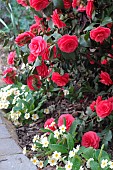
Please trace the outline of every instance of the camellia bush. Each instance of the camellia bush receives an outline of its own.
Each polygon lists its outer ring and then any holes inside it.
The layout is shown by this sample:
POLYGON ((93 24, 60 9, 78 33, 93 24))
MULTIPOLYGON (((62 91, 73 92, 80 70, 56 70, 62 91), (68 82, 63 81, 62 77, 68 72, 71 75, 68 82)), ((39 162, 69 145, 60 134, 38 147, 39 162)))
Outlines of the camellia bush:
MULTIPOLYGON (((28 94, 25 97, 19 96, 22 101, 22 108, 24 103, 23 100, 28 95, 39 94, 43 91, 42 96, 51 93, 54 99, 59 95, 59 99, 65 98, 72 103, 79 101, 82 103, 88 102, 85 109, 76 114, 75 122, 71 129, 70 126, 74 121, 74 117, 71 115, 66 116, 62 115, 58 120, 58 126, 55 122, 53 117, 45 123, 43 131, 46 132, 43 136, 37 136, 31 149, 42 153, 42 156, 39 152, 32 160, 39 168, 43 168, 43 163, 40 158, 47 155, 47 161, 45 161, 44 166, 48 164, 55 166, 60 170, 61 169, 71 170, 72 169, 81 170, 88 164, 88 168, 94 170, 96 166, 97 170, 104 169, 113 169, 113 164, 103 150, 103 145, 106 149, 112 139, 113 109, 113 40, 113 12, 112 8, 113 4, 112 0, 104 1, 106 0, 49 0, 17 0, 17 3, 24 7, 26 10, 30 10, 34 18, 33 24, 24 31, 21 30, 18 35, 15 34, 13 38, 14 42, 14 46, 8 55, 7 62, 10 67, 3 71, 3 81, 7 84, 13 84, 20 82, 28 86, 29 90, 28 94), (72 132, 73 126, 74 126, 78 129, 74 129, 75 137, 72 132), (102 148, 98 150, 99 146, 99 142, 101 142, 102 148), (71 123, 68 128, 67 126, 71 118, 71 123), (60 123, 60 119, 64 116, 64 118, 60 123), (84 147, 79 147, 79 143, 83 146, 84 147), (90 153, 92 154, 88 157, 86 156, 90 153)), ((22 119, 26 119, 26 115, 32 117, 32 108, 35 112, 35 106, 38 107, 38 104, 26 111, 22 112, 22 119)), ((10 116, 17 111, 19 99, 17 103, 10 112, 10 116)), ((36 95, 33 100, 37 100, 36 95)), ((47 108, 44 112, 48 112, 47 108)))

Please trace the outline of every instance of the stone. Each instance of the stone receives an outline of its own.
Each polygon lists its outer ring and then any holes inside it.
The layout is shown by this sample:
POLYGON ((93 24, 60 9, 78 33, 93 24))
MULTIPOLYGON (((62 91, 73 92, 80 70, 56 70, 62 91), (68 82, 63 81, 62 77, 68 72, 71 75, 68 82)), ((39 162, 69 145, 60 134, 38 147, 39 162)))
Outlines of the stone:
POLYGON ((2 120, 0 116, 0 124, 2 124, 2 120))
POLYGON ((0 139, 4 138, 8 138, 11 137, 9 133, 4 124, 0 124, 0 139))
POLYGON ((0 156, 6 155, 10 155, 20 153, 22 152, 20 148, 12 138, 8 138, 6 139, 0 139, 0 156))
POLYGON ((16 155, 5 156, 1 156, 0 159, 0 170, 37 170, 36 166, 32 164, 32 163, 25 155, 21 154, 14 154, 16 155))

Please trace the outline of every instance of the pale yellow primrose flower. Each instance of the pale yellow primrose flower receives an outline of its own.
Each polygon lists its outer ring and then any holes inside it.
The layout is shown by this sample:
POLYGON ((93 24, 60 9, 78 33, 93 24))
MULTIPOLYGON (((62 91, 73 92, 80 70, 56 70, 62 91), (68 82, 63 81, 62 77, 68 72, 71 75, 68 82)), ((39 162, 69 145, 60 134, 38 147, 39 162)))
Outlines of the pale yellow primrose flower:
POLYGON ((29 113, 25 113, 24 117, 25 119, 29 119, 30 118, 30 114, 29 113))
POLYGON ((86 164, 87 168, 90 168, 90 162, 95 160, 92 158, 91 158, 89 159, 88 160, 86 164))
POLYGON ((75 148, 73 148, 73 149, 76 154, 79 150, 80 148, 80 145, 77 145, 75 150, 75 148))
POLYGON ((43 147, 48 147, 49 143, 48 139, 46 138, 48 137, 45 137, 41 139, 42 148, 43 147))
POLYGON ((34 158, 31 158, 32 163, 35 165, 39 164, 38 163, 38 159, 36 157, 32 157, 34 158))
POLYGON ((55 130, 54 133, 54 138, 57 138, 58 140, 60 133, 58 130, 55 130))
POLYGON ((43 165, 43 161, 38 161, 37 165, 39 168, 43 168, 44 164, 43 165))
POLYGON ((55 158, 51 157, 50 157, 48 161, 48 164, 49 162, 50 166, 53 166, 57 164, 57 160, 55 158))
POLYGON ((71 158, 75 156, 75 152, 72 150, 70 151, 69 152, 69 158, 71 158))
POLYGON ((113 169, 113 161, 109 161, 108 163, 110 167, 110 169, 113 169))
POLYGON ((35 135, 33 139, 33 143, 36 142, 40 141, 39 140, 39 135, 35 135))
POLYGON ((101 162, 101 167, 102 169, 106 167, 107 167, 108 163, 108 160, 107 159, 103 159, 101 162))
POLYGON ((66 127, 67 126, 63 125, 59 127, 60 131, 61 134, 66 131, 66 127))
POLYGON ((68 160, 65 166, 65 169, 68 170, 72 170, 73 163, 72 163, 69 161, 68 160))
POLYGON ((63 90, 64 94, 64 96, 68 95, 69 94, 69 90, 63 90))
POLYGON ((37 114, 33 114, 32 116, 32 120, 37 121, 35 120, 39 119, 39 116, 37 114))
POLYGON ((32 144, 31 150, 35 151, 36 149, 36 144, 32 144))
POLYGON ((50 112, 49 108, 45 108, 47 109, 44 109, 44 113, 47 114, 51 113, 50 112))
POLYGON ((61 152, 59 152, 55 151, 52 156, 52 158, 56 158, 54 159, 59 160, 61 157, 61 152))

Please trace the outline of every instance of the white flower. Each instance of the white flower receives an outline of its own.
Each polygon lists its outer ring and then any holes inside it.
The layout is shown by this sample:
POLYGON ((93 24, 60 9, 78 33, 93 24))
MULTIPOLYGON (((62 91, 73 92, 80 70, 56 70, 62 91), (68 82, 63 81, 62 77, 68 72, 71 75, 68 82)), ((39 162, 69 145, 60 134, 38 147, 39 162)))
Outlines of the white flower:
POLYGON ((74 164, 69 161, 68 160, 65 166, 65 169, 67 170, 71 170, 73 165, 74 164))
POLYGON ((3 109, 7 109, 9 105, 9 102, 5 102, 3 107, 5 108, 3 109))
POLYGON ((52 156, 52 158, 56 158, 54 159, 59 160, 61 157, 61 152, 59 152, 55 151, 52 156))
POLYGON ((87 168, 90 168, 90 162, 95 160, 92 158, 91 158, 89 159, 88 160, 86 164, 87 168))
POLYGON ((56 159, 51 157, 48 161, 48 163, 51 165, 49 166, 53 166, 57 164, 57 160, 56 159))
POLYGON ((43 168, 44 164, 43 166, 43 161, 38 161, 37 167, 38 165, 39 168, 43 168))
POLYGON ((32 120, 37 121, 35 120, 39 119, 39 116, 37 114, 33 114, 32 116, 32 120))
POLYGON ((4 104, 0 102, 0 109, 3 109, 4 108, 4 104))
POLYGON ((47 114, 51 113, 50 112, 49 108, 45 108, 47 109, 44 109, 44 113, 47 114))
POLYGON ((30 114, 29 113, 25 113, 24 117, 25 119, 29 119, 30 118, 30 114))
POLYGON ((23 153, 25 156, 26 152, 26 147, 24 147, 23 149, 23 153))
POLYGON ((51 92, 47 92, 47 97, 51 97, 52 96, 51 92))
POLYGON ((50 127, 54 127, 55 123, 54 120, 50 125, 50 127))
POLYGON ((73 148, 73 149, 76 154, 79 150, 80 148, 80 145, 77 145, 75 150, 75 148, 73 148))
POLYGON ((57 138, 58 139, 60 134, 58 130, 55 130, 54 133, 54 138, 57 138))
POLYGON ((73 150, 69 152, 69 158, 71 158, 75 156, 75 152, 73 150))
POLYGON ((19 111, 16 112, 16 113, 18 116, 19 118, 21 116, 21 112, 19 111))
POLYGON ((34 158, 31 158, 32 163, 35 165, 39 164, 38 163, 38 159, 36 157, 32 157, 34 158))
POLYGON ((103 159, 101 162, 101 167, 102 169, 106 167, 108 164, 108 160, 107 159, 103 159))
POLYGON ((42 147, 48 147, 49 143, 48 139, 46 138, 48 137, 45 137, 41 139, 42 147))
POLYGON ((84 169, 81 165, 79 170, 84 170, 84 169))
POLYGON ((14 92, 13 92, 15 96, 16 96, 20 95, 20 91, 18 90, 14 90, 14 92))
POLYGON ((63 131, 64 133, 66 131, 66 127, 67 126, 63 125, 59 127, 60 131, 61 135, 63 131))
POLYGON ((36 150, 36 144, 32 144, 31 150, 34 151, 36 150))
POLYGON ((39 138, 39 135, 35 135, 33 139, 33 142, 38 142, 39 138))
POLYGON ((64 94, 64 96, 68 95, 69 94, 69 90, 63 90, 64 94))
POLYGON ((6 96, 2 96, 1 99, 2 103, 3 102, 7 101, 7 97, 6 96))
POLYGON ((113 161, 109 161, 108 163, 110 167, 110 169, 113 169, 113 161))

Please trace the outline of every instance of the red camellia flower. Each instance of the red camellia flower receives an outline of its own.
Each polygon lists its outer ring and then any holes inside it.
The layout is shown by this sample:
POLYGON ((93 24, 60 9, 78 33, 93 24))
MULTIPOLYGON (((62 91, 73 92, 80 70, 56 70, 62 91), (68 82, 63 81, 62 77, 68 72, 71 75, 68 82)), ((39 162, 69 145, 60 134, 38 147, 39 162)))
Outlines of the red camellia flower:
POLYGON ((100 138, 95 132, 91 131, 84 133, 83 137, 82 135, 82 140, 81 145, 87 148, 88 147, 93 147, 94 149, 98 149, 99 147, 100 138))
POLYGON ((74 52, 75 50, 78 46, 78 40, 76 36, 74 35, 69 35, 67 34, 63 36, 59 39, 58 40, 58 47, 59 47, 61 51, 68 53, 74 52))
POLYGON ((71 7, 71 1, 69 0, 63 0, 65 10, 66 9, 72 8, 71 7))
POLYGON ((91 20, 92 16, 92 15, 94 7, 94 0, 88 0, 86 7, 86 13, 87 15, 91 20))
POLYGON ((42 55, 42 60, 44 61, 45 60, 49 60, 50 50, 49 52, 48 46, 45 50, 45 51, 42 55))
POLYGON ((63 74, 65 75, 61 75, 57 72, 54 72, 52 75, 51 81, 52 80, 55 84, 56 82, 57 86, 65 86, 69 81, 69 74, 67 73, 63 74))
POLYGON ((76 8, 77 4, 77 0, 73 0, 72 5, 73 8, 76 8))
POLYGON ((101 62, 102 65, 105 65, 109 62, 108 61, 107 59, 103 59, 101 62))
POLYGON ((62 126, 64 123, 64 118, 66 122, 66 131, 69 131, 70 128, 75 119, 71 114, 63 114, 59 117, 58 122, 58 127, 62 126))
POLYGON ((86 11, 86 7, 81 4, 80 4, 77 10, 78 12, 82 12, 86 11))
POLYGON ((48 118, 44 125, 44 128, 49 129, 53 131, 55 131, 57 128, 57 124, 56 126, 55 119, 54 118, 50 118, 49 120, 48 118))
POLYGON ((30 44, 29 45, 30 51, 33 55, 37 56, 41 56, 45 51, 47 47, 47 43, 46 42, 41 36, 36 36, 38 37, 35 37, 32 39, 30 44))
POLYGON ((47 0, 30 0, 30 6, 36 10, 37 11, 43 10, 44 9, 49 5, 49 1, 47 0))
POLYGON ((34 16, 34 17, 36 24, 40 25, 40 24, 43 19, 44 18, 37 17, 39 16, 34 16))
POLYGON ((112 79, 111 81, 110 75, 106 72, 101 71, 100 76, 99 76, 101 80, 99 81, 102 83, 106 85, 110 85, 113 84, 112 79))
POLYGON ((17 3, 25 7, 28 6, 28 0, 17 0, 17 3))
POLYGON ((102 102, 102 96, 98 96, 96 100, 96 105, 98 105, 101 100, 102 102))
POLYGON ((47 77, 49 75, 49 71, 48 68, 44 62, 43 61, 41 65, 36 67, 36 69, 38 73, 38 75, 42 77, 43 78, 47 77))
POLYGON ((34 36, 35 35, 28 31, 23 33, 22 33, 17 36, 15 40, 15 41, 18 46, 23 46, 31 41, 31 40, 34 36))
POLYGON ((89 106, 92 111, 94 112, 95 111, 96 103, 94 100, 90 105, 91 106, 89 106))
POLYGON ((28 63, 31 63, 35 61, 37 57, 32 54, 31 53, 28 57, 28 63))
POLYGON ((40 88, 42 83, 41 82, 39 76, 34 74, 35 75, 30 75, 27 79, 27 84, 29 88, 29 89, 34 91, 38 89, 36 88, 40 88))
POLYGON ((16 53, 16 51, 12 52, 10 52, 7 59, 7 63, 10 65, 14 65, 14 61, 16 53))
POLYGON ((97 41, 95 42, 100 42, 101 43, 110 36, 111 30, 109 28, 105 28, 105 27, 100 26, 90 31, 90 37, 91 39, 97 41))
POLYGON ((14 84, 16 73, 14 69, 13 68, 9 68, 7 69, 3 72, 3 76, 2 80, 7 84, 14 84))
POLYGON ((40 33, 41 29, 40 25, 36 23, 37 24, 32 24, 34 25, 30 26, 30 32, 34 34, 34 35, 38 35, 40 33))
POLYGON ((97 115, 101 118, 105 118, 105 117, 110 115, 112 110, 112 103, 108 100, 103 100, 101 101, 100 101, 98 105, 96 107, 96 111, 97 115))
POLYGON ((59 28, 65 27, 67 25, 62 21, 61 21, 59 16, 57 12, 57 10, 55 10, 54 12, 53 10, 52 20, 54 24, 55 25, 59 28))

